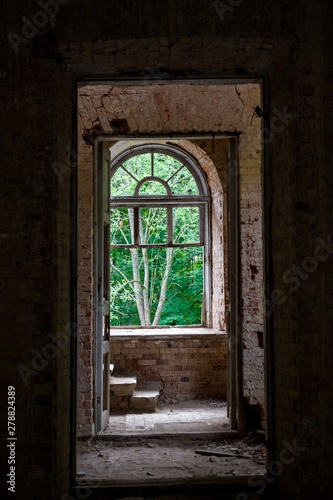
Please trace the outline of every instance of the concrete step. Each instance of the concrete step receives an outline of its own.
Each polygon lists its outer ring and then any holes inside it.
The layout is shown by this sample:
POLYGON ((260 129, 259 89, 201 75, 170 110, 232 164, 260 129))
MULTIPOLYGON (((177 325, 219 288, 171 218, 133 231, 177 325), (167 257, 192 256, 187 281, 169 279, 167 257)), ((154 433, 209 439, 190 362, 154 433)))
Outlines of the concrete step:
POLYGON ((110 397, 110 411, 119 411, 124 412, 124 411, 128 412, 130 408, 129 404, 130 396, 115 396, 111 394, 110 397))
POLYGON ((130 409, 135 410, 139 410, 143 412, 155 412, 156 410, 157 401, 159 396, 159 390, 135 390, 133 395, 129 399, 130 409))
POLYGON ((136 377, 130 377, 110 376, 110 395, 117 396, 132 396, 136 385, 137 381, 136 377))

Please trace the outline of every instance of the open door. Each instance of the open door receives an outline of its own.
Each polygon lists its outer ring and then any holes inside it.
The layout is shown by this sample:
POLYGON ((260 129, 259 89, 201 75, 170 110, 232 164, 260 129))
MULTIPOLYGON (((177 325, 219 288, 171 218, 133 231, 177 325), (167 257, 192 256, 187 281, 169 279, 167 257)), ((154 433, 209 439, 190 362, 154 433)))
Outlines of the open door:
POLYGON ((228 413, 231 429, 244 430, 245 426, 242 390, 242 343, 240 321, 241 308, 240 307, 240 233, 239 210, 239 173, 237 149, 237 138, 230 139, 228 163, 228 187, 227 192, 228 214, 228 272, 229 294, 229 303, 228 326, 227 330, 228 338, 228 382, 227 387, 228 413))
POLYGON ((110 202, 109 197, 110 181, 109 148, 102 142, 97 142, 97 154, 95 157, 97 163, 96 208, 96 253, 97 286, 96 293, 96 406, 96 431, 99 432, 103 431, 109 423, 110 390, 109 386, 110 352, 109 342, 110 338, 110 202))

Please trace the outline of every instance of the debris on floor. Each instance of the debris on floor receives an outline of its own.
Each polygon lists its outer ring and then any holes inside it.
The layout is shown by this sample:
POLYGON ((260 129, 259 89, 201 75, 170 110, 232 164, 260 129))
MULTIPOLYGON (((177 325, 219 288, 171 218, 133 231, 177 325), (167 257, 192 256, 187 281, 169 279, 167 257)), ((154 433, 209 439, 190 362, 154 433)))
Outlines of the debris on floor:
POLYGON ((167 437, 153 438, 136 436, 110 441, 91 440, 79 442, 77 451, 78 477, 84 477, 84 481, 95 480, 107 480, 113 482, 131 481, 148 479, 200 478, 204 477, 245 476, 265 474, 265 458, 266 454, 264 443, 252 434, 242 439, 232 439, 228 438, 216 441, 185 436, 174 438, 167 437), (198 453, 205 450, 209 455, 198 453))

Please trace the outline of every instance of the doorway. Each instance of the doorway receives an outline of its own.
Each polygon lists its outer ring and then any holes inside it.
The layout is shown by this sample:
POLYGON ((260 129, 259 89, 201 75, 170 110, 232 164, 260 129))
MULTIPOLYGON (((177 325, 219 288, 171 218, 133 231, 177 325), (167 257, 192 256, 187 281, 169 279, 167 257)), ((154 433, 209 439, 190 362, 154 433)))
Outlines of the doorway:
MULTIPOLYGON (((98 293, 97 309, 109 308, 107 314, 113 314, 110 324, 109 342, 111 366, 110 381, 98 374, 100 378, 99 402, 110 383, 110 412, 157 411, 156 402, 161 418, 166 404, 172 402, 192 402, 200 397, 203 405, 212 400, 227 401, 227 336, 225 326, 225 304, 222 296, 227 280, 224 271, 224 241, 226 237, 223 222, 225 206, 222 186, 217 176, 212 183, 212 175, 217 172, 211 160, 200 163, 193 154, 189 155, 183 146, 190 141, 160 140, 153 142, 139 141, 118 141, 116 151, 109 140, 97 141, 99 150, 98 159, 103 163, 96 168, 110 188, 110 215, 98 213, 100 227, 108 221, 110 249, 105 247, 104 231, 98 233, 102 239, 95 247, 105 249, 106 261, 96 267, 102 271, 97 280, 102 290, 111 289, 111 304, 105 294, 101 299, 98 293), (105 284, 103 270, 111 267, 111 284, 105 284), (186 318, 189 313, 197 320, 190 322, 186 318), (212 267, 212 251, 216 256, 212 267), (199 288, 199 295, 190 290, 199 288), (222 306, 216 315, 217 303, 222 306), (108 162, 110 175, 105 173, 108 162), (194 303, 200 303, 195 312, 194 303), (218 228, 215 221, 219 218, 218 228)), ((229 149, 230 138, 220 138, 223 142, 215 149, 229 149)), ((106 200, 105 189, 98 180, 100 196, 106 200)), ((102 324, 95 329, 102 331, 106 325, 102 324)), ((99 366, 107 354, 105 349, 99 366)), ((112 416, 108 428, 112 432, 112 416)), ((219 413, 222 419, 226 408, 219 413)), ((105 202, 101 201, 96 204, 101 207, 105 202)), ((103 253, 97 257, 103 259, 103 253)))
MULTIPOLYGON (((261 152, 260 125, 253 116, 253 110, 260 100, 260 87, 256 84, 228 85, 206 85, 168 84, 143 87, 131 86, 82 85, 79 90, 79 202, 82 206, 78 219, 82 221, 79 249, 80 275, 86 277, 90 270, 90 281, 79 284, 79 317, 82 322, 80 332, 82 359, 79 351, 79 386, 79 431, 82 436, 96 435, 106 428, 109 416, 109 366, 113 363, 122 375, 130 375, 140 366, 140 375, 146 382, 172 386, 172 375, 178 378, 177 393, 184 386, 184 402, 189 395, 191 382, 197 391, 199 385, 192 374, 188 360, 193 358, 192 366, 198 367, 199 361, 207 360, 210 372, 206 381, 211 387, 214 379, 219 386, 223 378, 231 427, 239 430, 246 426, 246 406, 257 409, 258 422, 263 421, 264 403, 263 350, 258 339, 263 329, 263 317, 261 301, 262 279, 261 180, 261 152), (193 325, 164 325, 162 334, 153 328, 147 333, 141 328, 114 328, 108 316, 110 312, 110 289, 103 281, 103 277, 111 275, 106 263, 95 251, 109 253, 104 242, 109 241, 110 217, 107 211, 101 208, 108 196, 98 180, 96 169, 111 176, 111 164, 120 155, 132 155, 135 148, 148 148, 152 146, 159 148, 172 148, 185 154, 201 168, 211 191, 211 201, 207 202, 206 214, 211 209, 211 220, 204 223, 204 229, 211 233, 205 244, 212 246, 203 261, 207 269, 203 274, 212 284, 205 288, 206 295, 201 322, 194 326, 206 331, 172 332, 170 326, 193 327, 193 325), (182 363, 175 360, 160 376, 157 359, 164 364, 173 350, 182 363), (149 342, 159 347, 159 358, 152 358, 149 342), (183 97, 176 106, 175 95, 183 97), (222 192, 215 191, 219 183, 222 192)), ((127 224, 131 233, 130 224, 122 212, 118 212, 118 223, 127 224)), ((164 218, 168 218, 169 205, 165 204, 164 218)), ((165 235, 172 237, 172 232, 166 224, 165 235)), ((114 210, 129 209, 128 207, 113 206, 114 210)), ((136 206, 139 222, 141 207, 136 206)))

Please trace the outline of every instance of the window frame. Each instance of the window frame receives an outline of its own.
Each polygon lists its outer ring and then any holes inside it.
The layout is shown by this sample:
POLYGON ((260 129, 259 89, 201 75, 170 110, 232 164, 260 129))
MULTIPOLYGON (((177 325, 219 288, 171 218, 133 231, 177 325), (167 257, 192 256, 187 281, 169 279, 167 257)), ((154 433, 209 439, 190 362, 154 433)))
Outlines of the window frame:
MULTIPOLYGON (((110 248, 172 248, 203 247, 203 289, 201 323, 195 326, 199 328, 205 327, 211 328, 212 323, 211 304, 211 197, 207 181, 198 163, 190 154, 175 146, 157 144, 153 143, 131 147, 118 155, 110 162, 110 210, 117 208, 134 209, 134 241, 130 244, 110 244, 110 248), (158 153, 170 156, 182 163, 182 168, 186 167, 193 177, 197 185, 199 194, 174 195, 170 192, 166 195, 139 195, 140 187, 149 180, 157 180, 153 176, 147 176, 139 181, 136 187, 134 195, 118 196, 112 196, 111 187, 113 176, 121 167, 125 171, 123 163, 136 156, 148 153, 152 153, 152 175, 154 174, 154 154, 158 153), (167 243, 143 244, 139 242, 139 221, 141 208, 167 208, 167 243), (173 208, 197 206, 198 207, 199 213, 199 242, 189 243, 173 243, 173 208)), ((171 328, 167 324, 158 328, 171 328)), ((134 327, 130 328, 141 328, 140 326, 134 327)), ((188 325, 178 325, 184 327, 188 325)))

